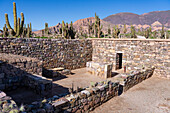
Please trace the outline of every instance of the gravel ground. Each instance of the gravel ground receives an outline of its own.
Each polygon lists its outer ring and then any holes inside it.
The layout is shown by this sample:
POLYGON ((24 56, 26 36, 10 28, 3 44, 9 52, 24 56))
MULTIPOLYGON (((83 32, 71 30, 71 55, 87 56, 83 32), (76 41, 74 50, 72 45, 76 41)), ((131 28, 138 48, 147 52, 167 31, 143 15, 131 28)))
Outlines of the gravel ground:
POLYGON ((95 109, 92 113, 170 113, 170 80, 166 79, 163 79, 155 77, 151 77, 151 78, 146 80, 139 84, 133 87, 126 92, 121 95, 117 97, 113 98, 95 109))

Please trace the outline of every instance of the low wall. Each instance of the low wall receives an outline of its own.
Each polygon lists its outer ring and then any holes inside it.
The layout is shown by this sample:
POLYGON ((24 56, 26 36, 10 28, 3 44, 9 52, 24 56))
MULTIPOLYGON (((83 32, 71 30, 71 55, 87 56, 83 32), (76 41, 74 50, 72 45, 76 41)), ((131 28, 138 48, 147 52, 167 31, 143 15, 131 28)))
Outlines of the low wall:
POLYGON ((122 92, 126 91, 130 88, 148 78, 152 76, 154 69, 155 68, 149 68, 147 69, 142 71, 127 75, 128 76, 124 77, 124 84, 122 89, 122 84, 118 83, 120 82, 103 81, 92 84, 91 85, 90 87, 87 87, 83 89, 78 89, 75 91, 73 93, 61 98, 59 98, 56 96, 52 97, 54 98, 45 99, 41 101, 37 102, 34 102, 30 105, 28 105, 24 108, 26 108, 26 112, 32 112, 30 111, 39 112, 50 112, 54 113, 71 112, 81 113, 89 112, 93 110, 97 107, 99 106, 110 99, 121 94, 122 92))
POLYGON ((27 38, 29 39, 21 38, 0 38, 0 53, 11 53, 13 54, 25 56, 40 59, 38 60, 43 61, 43 67, 47 68, 47 69, 51 68, 62 67, 68 69, 75 69, 83 67, 85 67, 87 61, 91 61, 92 57, 92 44, 91 40, 76 40, 78 39, 72 40, 61 39, 63 40, 56 39, 45 39, 27 38))
POLYGON ((169 62, 170 57, 169 52, 170 54, 170 49, 169 51, 170 45, 170 41, 169 39, 163 40, 165 39, 160 40, 156 39, 148 40, 150 39, 145 40, 135 39, 91 39, 92 41, 93 50, 92 57, 92 61, 106 63, 113 63, 113 67, 115 70, 116 64, 116 53, 122 53, 122 61, 123 67, 122 65, 123 69, 125 65, 128 71, 140 69, 146 67, 150 67, 154 66, 155 68, 155 75, 167 78, 170 78, 170 60, 169 62))
POLYGON ((146 79, 150 78, 153 74, 155 68, 151 68, 149 69, 143 70, 136 72, 133 74, 129 76, 126 76, 128 77, 124 79, 124 83, 122 84, 123 86, 123 91, 126 91, 132 87, 146 79))

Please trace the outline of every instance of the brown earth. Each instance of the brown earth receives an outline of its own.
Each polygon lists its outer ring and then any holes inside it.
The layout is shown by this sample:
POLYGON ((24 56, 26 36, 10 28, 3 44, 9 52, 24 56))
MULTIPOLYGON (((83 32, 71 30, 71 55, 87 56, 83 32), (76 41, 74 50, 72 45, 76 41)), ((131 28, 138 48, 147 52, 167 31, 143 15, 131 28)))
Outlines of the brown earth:
POLYGON ((166 79, 163 79, 155 77, 151 77, 151 78, 144 81, 133 87, 126 92, 121 95, 117 97, 113 98, 107 102, 96 108, 92 113, 170 113, 170 80, 166 79))

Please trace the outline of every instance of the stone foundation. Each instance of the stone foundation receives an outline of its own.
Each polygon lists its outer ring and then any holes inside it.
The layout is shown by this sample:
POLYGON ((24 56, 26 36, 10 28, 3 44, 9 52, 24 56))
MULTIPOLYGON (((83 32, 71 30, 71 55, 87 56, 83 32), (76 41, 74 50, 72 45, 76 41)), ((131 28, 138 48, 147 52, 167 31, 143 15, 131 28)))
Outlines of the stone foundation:
POLYGON ((83 113, 89 112, 91 111, 105 102, 114 97, 119 95, 130 88, 146 79, 147 79, 152 76, 154 69, 155 68, 147 68, 149 69, 137 71, 132 74, 127 74, 125 78, 125 76, 123 77, 124 81, 124 84, 118 82, 104 81, 99 82, 95 83, 88 87, 82 89, 78 89, 75 91, 73 93, 61 98, 59 98, 56 96, 52 97, 54 98, 45 99, 41 101, 37 102, 34 102, 30 105, 25 106, 26 110, 26 112, 45 112, 60 113, 64 112, 83 113), (122 86, 123 84, 123 88, 122 86))

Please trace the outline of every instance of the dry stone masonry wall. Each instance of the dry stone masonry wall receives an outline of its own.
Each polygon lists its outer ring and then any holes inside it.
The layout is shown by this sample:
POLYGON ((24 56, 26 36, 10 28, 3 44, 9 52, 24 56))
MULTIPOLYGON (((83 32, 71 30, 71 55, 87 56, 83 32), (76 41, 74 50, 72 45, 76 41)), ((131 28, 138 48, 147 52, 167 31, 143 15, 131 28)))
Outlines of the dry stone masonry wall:
POLYGON ((130 88, 141 82, 146 79, 147 79, 152 76, 154 69, 155 68, 147 68, 146 70, 142 70, 138 71, 133 74, 127 74, 126 76, 122 76, 123 81, 125 81, 123 83, 108 81, 104 81, 98 82, 91 84, 91 86, 82 89, 78 89, 71 94, 64 96, 66 97, 59 98, 56 96, 55 96, 51 98, 42 100, 43 101, 34 102, 30 105, 25 106, 26 113, 27 112, 42 112, 61 113, 85 113, 89 112, 93 110, 97 107, 101 105, 105 102, 114 97, 119 95, 123 92, 128 90, 130 88))
POLYGON ((115 70, 116 66, 116 53, 122 53, 122 61, 123 67, 126 66, 126 67, 129 71, 134 70, 136 70, 147 67, 151 67, 154 66, 155 68, 155 74, 158 76, 169 78, 170 78, 170 40, 132 40, 134 39, 130 40, 121 39, 117 40, 111 39, 92 39, 93 48, 92 59, 92 60, 96 62, 109 63, 113 63, 113 67, 115 70))
POLYGON ((0 90, 13 90, 17 88, 22 86, 27 87, 32 89, 36 92, 40 94, 45 94, 45 91, 49 92, 52 87, 52 82, 46 78, 41 76, 42 74, 42 62, 38 60, 35 58, 30 58, 18 55, 15 55, 2 53, 0 55, 0 90))
POLYGON ((69 69, 75 69, 83 67, 85 67, 87 61, 91 61, 92 55, 92 44, 91 40, 70 40, 46 39, 42 39, 30 38, 26 39, 20 38, 1 38, 0 41, 0 53, 11 53, 13 54, 25 56, 39 59, 39 60, 43 61, 43 66, 48 69, 51 68, 61 67, 69 69))

